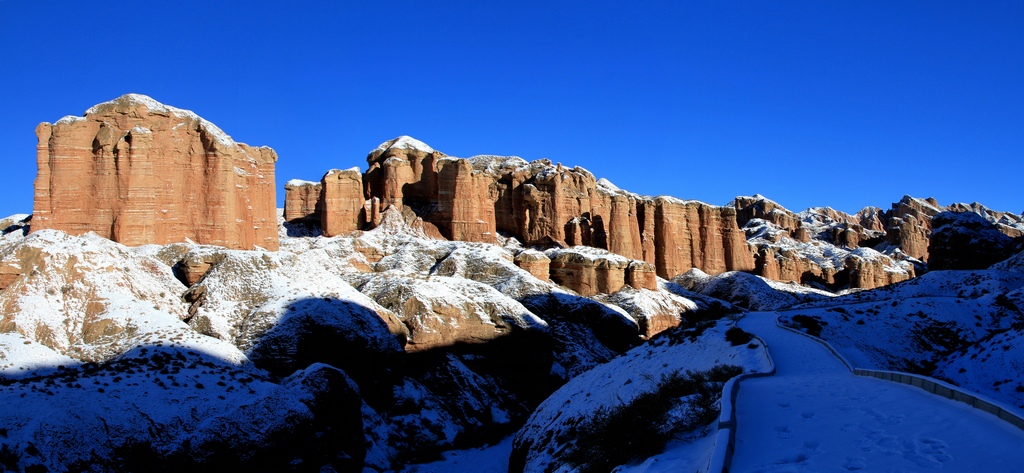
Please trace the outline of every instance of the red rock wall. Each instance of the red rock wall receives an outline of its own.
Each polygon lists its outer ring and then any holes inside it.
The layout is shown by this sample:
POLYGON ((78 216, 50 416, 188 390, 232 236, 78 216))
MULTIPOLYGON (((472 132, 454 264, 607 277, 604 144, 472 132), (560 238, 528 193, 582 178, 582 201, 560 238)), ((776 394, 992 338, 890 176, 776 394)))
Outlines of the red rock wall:
POLYGON ((332 170, 325 174, 320 183, 321 192, 320 201, 324 204, 320 213, 321 229, 324 236, 330 237, 358 230, 362 227, 367 218, 365 207, 363 184, 363 177, 358 168, 344 170, 332 170))
POLYGON ((310 220, 320 221, 321 217, 321 195, 322 187, 320 183, 300 181, 290 181, 284 185, 286 195, 285 198, 284 219, 287 221, 310 220))
POLYGON ((437 214, 433 216, 432 222, 437 226, 445 237, 451 240, 497 243, 497 233, 495 211, 495 198, 492 188, 493 181, 485 174, 474 171, 472 165, 465 159, 444 161, 439 167, 437 190, 437 214))
POLYGON ((189 112, 162 105, 145 96, 128 95, 90 109, 84 117, 67 117, 54 124, 44 123, 37 126, 37 174, 32 230, 57 229, 73 234, 92 232, 128 245, 161 244, 191 240, 198 243, 245 249, 257 246, 272 250, 278 249, 274 172, 277 155, 269 148, 256 148, 235 142, 212 124, 189 112))
MULTIPOLYGON (((454 240, 496 243, 498 232, 514 235, 529 246, 593 246, 636 260, 649 262, 654 272, 640 271, 627 277, 623 267, 601 276, 606 283, 598 283, 597 268, 583 268, 573 263, 551 262, 552 273, 579 272, 583 292, 624 285, 628 277, 633 287, 656 289, 655 274, 668 278, 696 267, 711 274, 732 270, 749 271, 754 269, 753 254, 737 224, 736 211, 732 208, 665 198, 650 199, 600 185, 591 173, 581 168, 568 168, 542 160, 529 163, 519 160, 509 165, 506 158, 484 157, 469 159, 450 158, 411 138, 403 137, 384 143, 368 156, 369 169, 364 176, 366 202, 379 198, 379 205, 372 210, 374 216, 390 205, 402 208, 404 214, 421 218, 425 226, 433 225, 443 237, 454 240)), ((324 211, 329 212, 338 204, 325 201, 324 211)), ((332 229, 326 229, 324 234, 334 234, 332 229)))

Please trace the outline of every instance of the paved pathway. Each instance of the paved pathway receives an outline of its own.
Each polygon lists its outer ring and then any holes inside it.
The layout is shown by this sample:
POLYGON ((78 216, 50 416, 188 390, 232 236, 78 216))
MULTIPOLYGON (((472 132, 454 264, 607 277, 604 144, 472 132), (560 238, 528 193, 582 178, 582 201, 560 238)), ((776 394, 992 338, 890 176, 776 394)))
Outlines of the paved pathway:
POLYGON ((777 374, 773 377, 749 379, 742 382, 736 406, 737 433, 732 472, 902 472, 907 471, 1024 472, 1024 432, 964 404, 935 396, 913 387, 854 375, 822 346, 809 338, 780 329, 775 324, 775 312, 749 313, 739 326, 765 340, 776 364, 777 374))

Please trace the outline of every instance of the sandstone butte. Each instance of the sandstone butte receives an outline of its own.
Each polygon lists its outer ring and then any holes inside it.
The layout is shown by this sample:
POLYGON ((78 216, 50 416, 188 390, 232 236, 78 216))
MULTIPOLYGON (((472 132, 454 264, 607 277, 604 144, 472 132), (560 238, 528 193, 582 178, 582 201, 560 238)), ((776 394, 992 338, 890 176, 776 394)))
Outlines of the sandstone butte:
POLYGON ((272 251, 278 248, 275 171, 276 153, 269 148, 236 143, 218 127, 194 113, 164 105, 145 95, 129 94, 88 109, 82 117, 67 116, 52 124, 43 122, 36 128, 38 173, 34 189, 34 208, 30 230, 57 229, 76 235, 91 232, 127 245, 160 244, 189 241, 238 249, 261 247, 272 251))

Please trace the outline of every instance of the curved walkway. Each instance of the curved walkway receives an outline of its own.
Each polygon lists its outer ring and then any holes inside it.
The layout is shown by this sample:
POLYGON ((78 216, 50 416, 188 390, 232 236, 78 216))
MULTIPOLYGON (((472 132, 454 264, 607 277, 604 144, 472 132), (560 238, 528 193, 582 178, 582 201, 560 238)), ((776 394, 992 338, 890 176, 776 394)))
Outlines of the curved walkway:
POLYGON ((854 375, 823 346, 808 338, 779 328, 775 324, 776 312, 749 313, 739 324, 742 328, 759 336, 767 343, 777 368, 776 376, 744 380, 741 385, 736 403, 737 431, 731 472, 901 472, 906 471, 1011 472, 1024 470, 1024 432, 967 405, 935 396, 913 387, 854 375))

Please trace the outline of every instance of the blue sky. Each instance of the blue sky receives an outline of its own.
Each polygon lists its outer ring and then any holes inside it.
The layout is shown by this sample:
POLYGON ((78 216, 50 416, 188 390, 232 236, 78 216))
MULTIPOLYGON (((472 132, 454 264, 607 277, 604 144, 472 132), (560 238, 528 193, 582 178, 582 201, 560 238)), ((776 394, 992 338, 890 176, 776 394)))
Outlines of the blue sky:
POLYGON ((240 141, 278 150, 279 206, 285 181, 294 178, 317 180, 330 168, 364 167, 366 153, 385 140, 407 133, 450 155, 503 154, 579 165, 627 190, 724 204, 737 195, 763 194, 794 210, 828 205, 851 213, 869 204, 886 208, 905 194, 935 197, 942 203, 979 201, 993 208, 1021 213, 1024 203, 1017 188, 1024 165, 1024 3, 1018 2, 421 2, 124 2, 0 0, 0 143, 6 178, 0 194, 0 215, 31 211, 35 172, 35 126, 130 92, 147 94, 168 105, 194 110, 240 141))

